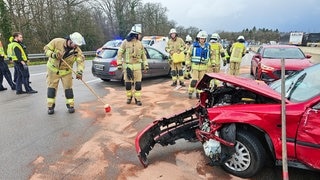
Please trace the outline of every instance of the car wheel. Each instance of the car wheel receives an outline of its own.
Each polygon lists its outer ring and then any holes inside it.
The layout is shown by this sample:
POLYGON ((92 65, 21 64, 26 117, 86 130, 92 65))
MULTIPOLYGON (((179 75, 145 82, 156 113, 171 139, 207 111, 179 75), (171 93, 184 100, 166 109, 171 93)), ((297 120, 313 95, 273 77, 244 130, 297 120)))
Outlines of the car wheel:
POLYGON ((108 82, 111 80, 109 79, 105 79, 101 78, 101 80, 108 82))
POLYGON ((223 169, 228 172, 236 176, 238 176, 244 178, 252 177, 254 175, 264 166, 265 162, 266 153, 265 150, 260 142, 255 136, 250 133, 242 131, 238 131, 236 135, 236 139, 235 150, 236 151, 229 160, 226 161, 222 166, 223 169))

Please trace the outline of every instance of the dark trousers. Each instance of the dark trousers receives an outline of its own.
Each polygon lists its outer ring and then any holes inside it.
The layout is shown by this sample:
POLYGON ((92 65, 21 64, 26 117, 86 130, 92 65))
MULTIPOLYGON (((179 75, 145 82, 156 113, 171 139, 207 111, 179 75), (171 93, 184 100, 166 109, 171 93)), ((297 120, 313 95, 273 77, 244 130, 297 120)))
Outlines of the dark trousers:
POLYGON ((4 58, 0 58, 0 74, 1 72, 0 81, 1 86, 3 82, 3 77, 5 77, 5 78, 12 89, 15 89, 15 85, 12 80, 12 76, 7 64, 3 59, 4 58))
POLYGON ((15 65, 15 70, 17 75, 16 84, 16 90, 17 92, 21 92, 22 90, 22 84, 24 85, 25 89, 28 92, 33 90, 29 84, 29 76, 30 78, 29 70, 27 65, 23 66, 21 63, 15 62, 14 67, 15 65))

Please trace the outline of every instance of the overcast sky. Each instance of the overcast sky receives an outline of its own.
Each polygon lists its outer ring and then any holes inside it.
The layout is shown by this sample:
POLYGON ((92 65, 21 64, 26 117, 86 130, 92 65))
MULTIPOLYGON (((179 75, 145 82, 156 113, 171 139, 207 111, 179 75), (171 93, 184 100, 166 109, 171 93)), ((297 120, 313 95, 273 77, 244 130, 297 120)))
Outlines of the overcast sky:
POLYGON ((277 29, 281 32, 299 31, 306 32, 320 32, 320 0, 142 0, 143 3, 149 2, 162 4, 163 7, 167 7, 168 11, 167 13, 169 20, 174 20, 178 25, 182 25, 186 28, 192 26, 208 31, 208 33, 212 33, 216 31, 240 31, 246 28, 252 29, 253 27, 260 28, 277 29))

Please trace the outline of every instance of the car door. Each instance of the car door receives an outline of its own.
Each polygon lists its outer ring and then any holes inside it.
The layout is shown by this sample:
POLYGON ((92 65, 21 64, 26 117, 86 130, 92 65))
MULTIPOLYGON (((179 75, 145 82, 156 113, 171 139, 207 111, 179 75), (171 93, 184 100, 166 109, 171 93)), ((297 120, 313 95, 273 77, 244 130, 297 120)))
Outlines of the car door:
POLYGON ((314 168, 319 169, 320 169, 320 101, 318 101, 318 103, 312 107, 307 108, 307 109, 302 117, 298 130, 297 134, 296 147, 296 151, 297 159, 302 162, 314 168))
POLYGON ((167 60, 165 59, 163 54, 159 51, 155 49, 151 48, 146 48, 147 51, 150 58, 148 61, 149 65, 149 70, 150 68, 152 77, 159 76, 167 75, 169 72, 170 67, 169 66, 167 60))
POLYGON ((256 70, 258 67, 262 57, 261 58, 261 53, 263 48, 261 47, 257 50, 256 54, 252 57, 251 63, 251 67, 250 71, 251 75, 253 75, 254 77, 258 76, 256 74, 256 70))

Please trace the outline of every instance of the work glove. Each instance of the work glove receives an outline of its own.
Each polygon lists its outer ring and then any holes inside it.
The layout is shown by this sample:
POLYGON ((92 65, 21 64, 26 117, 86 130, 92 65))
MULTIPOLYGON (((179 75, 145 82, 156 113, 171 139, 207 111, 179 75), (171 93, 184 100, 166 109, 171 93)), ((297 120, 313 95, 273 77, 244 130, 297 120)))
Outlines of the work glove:
POLYGON ((61 60, 63 56, 60 52, 54 52, 56 53, 52 53, 51 57, 58 60, 61 60))
POLYGON ((117 67, 118 70, 121 70, 122 68, 122 64, 118 64, 117 67))
POLYGON ((82 80, 82 73, 81 72, 77 72, 76 77, 76 79, 81 80, 82 80))
POLYGON ((148 69, 149 71, 149 66, 147 64, 144 69, 147 71, 148 69))

